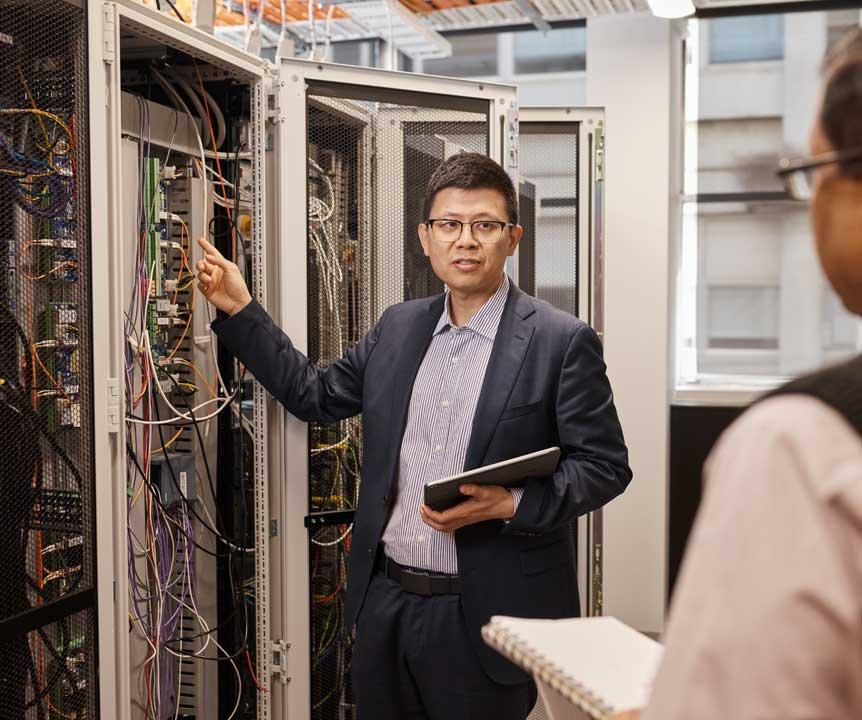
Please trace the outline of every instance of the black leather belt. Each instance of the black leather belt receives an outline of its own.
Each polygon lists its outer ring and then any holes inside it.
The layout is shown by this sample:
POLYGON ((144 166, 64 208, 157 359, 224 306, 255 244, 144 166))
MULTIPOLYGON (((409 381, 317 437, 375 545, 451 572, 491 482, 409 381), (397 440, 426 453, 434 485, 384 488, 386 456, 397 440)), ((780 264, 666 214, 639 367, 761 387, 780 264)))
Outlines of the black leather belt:
POLYGON ((451 595, 461 593, 461 580, 459 576, 431 572, 412 569, 405 567, 388 558, 380 547, 375 558, 375 570, 398 583, 404 591, 422 596, 451 595))

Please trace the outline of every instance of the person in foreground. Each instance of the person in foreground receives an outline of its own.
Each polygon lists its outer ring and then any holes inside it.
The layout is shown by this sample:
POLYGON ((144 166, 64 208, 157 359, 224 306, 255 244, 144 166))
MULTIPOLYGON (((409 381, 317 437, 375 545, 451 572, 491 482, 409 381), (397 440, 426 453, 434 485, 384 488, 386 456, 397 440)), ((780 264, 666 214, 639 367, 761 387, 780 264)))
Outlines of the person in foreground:
POLYGON ((558 618, 580 614, 570 521, 600 507, 623 491, 632 477, 597 334, 583 322, 521 292, 504 273, 505 259, 513 254, 521 237, 514 186, 503 169, 485 156, 461 153, 444 162, 430 181, 418 237, 434 271, 449 290, 443 295, 399 304, 387 309, 372 330, 342 358, 322 369, 309 362, 250 296, 238 270, 204 240, 205 259, 197 263, 201 291, 222 313, 212 326, 221 343, 250 369, 258 381, 295 416, 304 421, 331 422, 362 413, 364 452, 362 479, 350 553, 343 625, 346 632, 355 632, 351 673, 360 719, 502 720, 526 718, 537 693, 527 676, 484 644, 479 631, 492 614, 558 618), (434 512, 422 504, 424 483, 551 446, 560 446, 563 456, 552 477, 530 479, 523 488, 461 486, 466 500, 446 512, 434 512))
MULTIPOLYGON (((670 613, 665 655, 642 720, 767 720, 862 719, 862 357, 849 362, 795 381, 754 406, 725 433, 708 461, 705 473, 705 497, 689 544, 670 613)), ((811 157, 784 165, 789 191, 800 199, 810 199, 817 251, 829 282, 852 313, 862 314, 862 33, 857 32, 840 43, 826 60, 822 101, 811 137, 811 157)))

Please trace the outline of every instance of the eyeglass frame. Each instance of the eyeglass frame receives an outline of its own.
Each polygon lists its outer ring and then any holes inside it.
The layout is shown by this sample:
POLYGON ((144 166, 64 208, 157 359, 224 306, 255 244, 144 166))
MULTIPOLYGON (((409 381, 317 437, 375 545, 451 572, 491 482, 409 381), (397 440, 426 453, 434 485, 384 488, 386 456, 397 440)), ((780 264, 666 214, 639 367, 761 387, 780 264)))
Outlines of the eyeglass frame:
POLYGON ((788 178, 798 172, 805 172, 817 169, 824 166, 851 160, 862 160, 862 146, 848 149, 831 151, 811 156, 806 156, 795 158, 786 158, 781 160, 776 175, 784 181, 790 195, 791 193, 788 184, 788 178))
POLYGON ((506 228, 512 228, 518 225, 510 221, 503 221, 487 219, 480 219, 467 222, 458 220, 453 218, 428 218, 423 222, 429 229, 435 241, 451 245, 461 239, 465 225, 469 225, 471 234, 474 240, 483 244, 495 244, 501 241, 506 228), (450 241, 438 240, 434 232, 433 223, 438 221, 456 222, 461 225, 458 236, 450 241), (497 240, 491 241, 480 241, 476 236, 472 225, 483 222, 486 223, 493 223, 500 226, 500 234, 497 240))

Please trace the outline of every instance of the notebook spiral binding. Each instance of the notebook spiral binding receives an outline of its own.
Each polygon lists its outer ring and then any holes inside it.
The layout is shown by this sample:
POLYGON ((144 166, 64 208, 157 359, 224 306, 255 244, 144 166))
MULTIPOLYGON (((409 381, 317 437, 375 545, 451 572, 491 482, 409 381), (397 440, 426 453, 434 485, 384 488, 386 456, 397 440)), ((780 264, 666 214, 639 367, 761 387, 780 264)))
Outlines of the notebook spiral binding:
POLYGON ((544 654, 534 651, 510 632, 503 624, 492 620, 490 624, 482 628, 482 636, 488 643, 524 669, 532 673, 595 720, 609 720, 616 710, 582 684, 566 673, 558 666, 548 660, 544 654))

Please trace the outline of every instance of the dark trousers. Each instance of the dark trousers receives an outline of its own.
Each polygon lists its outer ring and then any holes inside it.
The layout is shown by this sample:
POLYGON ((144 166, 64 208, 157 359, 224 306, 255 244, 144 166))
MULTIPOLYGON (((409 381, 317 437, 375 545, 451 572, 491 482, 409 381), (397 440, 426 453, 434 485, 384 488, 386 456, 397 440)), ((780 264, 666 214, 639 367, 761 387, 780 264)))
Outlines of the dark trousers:
POLYGON ((497 684, 486 675, 469 641, 458 595, 421 596, 405 592, 396 582, 380 574, 374 574, 358 621, 352 659, 352 683, 360 720, 525 720, 535 703, 537 692, 532 682, 510 686, 497 684))

